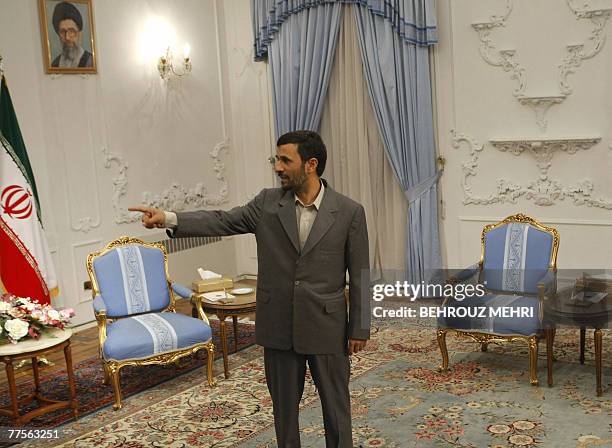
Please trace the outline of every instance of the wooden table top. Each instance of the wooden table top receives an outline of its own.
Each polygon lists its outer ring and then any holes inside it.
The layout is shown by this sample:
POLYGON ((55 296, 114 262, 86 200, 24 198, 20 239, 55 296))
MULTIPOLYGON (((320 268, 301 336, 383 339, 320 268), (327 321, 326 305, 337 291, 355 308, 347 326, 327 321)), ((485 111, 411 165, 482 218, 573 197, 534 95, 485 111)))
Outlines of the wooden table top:
MULTIPOLYGON (((251 308, 255 307, 256 299, 256 282, 252 280, 242 280, 234 283, 232 290, 239 288, 252 288, 253 292, 246 294, 235 294, 233 299, 218 301, 210 301, 203 297, 203 293, 196 294, 202 298, 202 305, 203 309, 216 309, 237 310, 245 308, 251 308)), ((226 292, 231 295, 231 290, 227 290, 226 292)))
POLYGON ((544 315, 546 321, 568 325, 585 326, 599 328, 607 328, 612 320, 612 283, 606 284, 601 288, 587 289, 587 292, 606 292, 607 296, 597 303, 591 303, 587 301, 578 301, 572 300, 574 295, 585 291, 579 281, 573 284, 564 282, 562 286, 558 286, 557 293, 544 302, 544 315))

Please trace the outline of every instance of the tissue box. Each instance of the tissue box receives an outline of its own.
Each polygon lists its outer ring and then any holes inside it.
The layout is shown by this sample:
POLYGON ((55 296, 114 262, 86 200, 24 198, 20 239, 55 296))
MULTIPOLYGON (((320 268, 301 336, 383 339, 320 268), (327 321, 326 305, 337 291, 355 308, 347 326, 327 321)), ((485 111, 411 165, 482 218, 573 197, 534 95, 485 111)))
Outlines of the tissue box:
POLYGON ((228 290, 233 288, 233 280, 227 277, 223 277, 217 279, 197 280, 192 283, 192 290, 199 293, 222 290, 224 289, 228 290))

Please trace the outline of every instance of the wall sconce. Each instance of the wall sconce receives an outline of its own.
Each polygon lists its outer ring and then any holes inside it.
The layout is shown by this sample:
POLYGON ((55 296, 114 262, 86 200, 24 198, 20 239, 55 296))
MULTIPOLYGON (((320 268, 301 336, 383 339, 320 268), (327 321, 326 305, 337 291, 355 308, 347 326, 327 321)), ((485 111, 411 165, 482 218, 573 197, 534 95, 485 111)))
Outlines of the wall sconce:
POLYGON ((190 51, 190 47, 187 42, 184 47, 183 67, 181 72, 175 70, 173 63, 173 58, 171 49, 168 47, 164 56, 160 56, 157 67, 161 78, 166 81, 172 76, 180 78, 191 72, 192 68, 192 64, 189 55, 190 51))

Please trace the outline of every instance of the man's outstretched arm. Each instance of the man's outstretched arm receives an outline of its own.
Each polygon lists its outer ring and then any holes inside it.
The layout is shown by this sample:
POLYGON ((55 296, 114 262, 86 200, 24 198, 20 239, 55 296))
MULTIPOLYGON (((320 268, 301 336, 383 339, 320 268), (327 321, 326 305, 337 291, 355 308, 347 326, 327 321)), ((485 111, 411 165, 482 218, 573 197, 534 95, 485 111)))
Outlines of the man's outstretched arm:
POLYGON ((140 206, 131 207, 127 210, 142 213, 142 223, 147 228, 160 228, 173 227, 173 237, 206 236, 223 236, 255 232, 261 216, 266 190, 262 190, 254 199, 245 205, 236 207, 228 211, 217 210, 211 211, 204 211, 184 212, 176 214, 176 227, 172 221, 174 216, 170 213, 152 207, 140 206))

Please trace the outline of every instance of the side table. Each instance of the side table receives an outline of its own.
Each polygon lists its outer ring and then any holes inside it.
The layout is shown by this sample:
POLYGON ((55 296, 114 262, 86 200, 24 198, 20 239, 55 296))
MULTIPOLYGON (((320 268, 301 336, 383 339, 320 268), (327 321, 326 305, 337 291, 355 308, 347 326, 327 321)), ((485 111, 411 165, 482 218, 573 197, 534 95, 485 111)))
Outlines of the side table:
POLYGON ((12 417, 17 425, 22 425, 45 413, 65 408, 71 408, 74 417, 78 418, 75 381, 72 364, 70 341, 72 334, 70 329, 61 330, 57 329, 47 333, 36 340, 31 339, 15 344, 0 345, 0 359, 5 365, 9 387, 10 405, 0 408, 0 414, 12 417), (40 383, 37 357, 45 353, 63 349, 66 362, 66 366, 69 384, 69 400, 64 401, 52 400, 43 396, 40 391, 40 383), (33 393, 18 401, 13 363, 23 358, 31 358, 35 389, 33 393), (38 400, 40 407, 21 415, 18 408, 33 401, 34 399, 38 400))
MULTIPOLYGON (((228 301, 221 302, 217 301, 213 302, 208 300, 201 294, 197 294, 201 299, 202 309, 207 314, 213 314, 217 316, 220 322, 220 335, 223 358, 225 379, 229 378, 229 369, 228 356, 226 318, 231 317, 233 321, 234 339, 234 354, 238 349, 238 317, 255 313, 256 307, 256 301, 255 286, 250 284, 241 285, 236 283, 235 288, 244 287, 252 287, 254 291, 252 293, 241 295, 235 295, 235 298, 228 301)), ((192 302, 192 315, 197 318, 197 311, 195 306, 192 302)))
POLYGON ((576 284, 563 288, 544 302, 544 317, 547 351, 548 385, 552 386, 553 382, 552 365, 552 353, 556 327, 562 325, 580 328, 580 363, 584 365, 584 342, 587 327, 594 329, 594 343, 596 374, 596 396, 602 396, 602 362, 603 334, 602 329, 608 328, 612 317, 612 295, 608 291, 608 296, 599 302, 588 306, 578 306, 571 300, 572 294, 575 290, 576 284))

